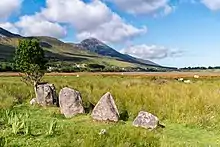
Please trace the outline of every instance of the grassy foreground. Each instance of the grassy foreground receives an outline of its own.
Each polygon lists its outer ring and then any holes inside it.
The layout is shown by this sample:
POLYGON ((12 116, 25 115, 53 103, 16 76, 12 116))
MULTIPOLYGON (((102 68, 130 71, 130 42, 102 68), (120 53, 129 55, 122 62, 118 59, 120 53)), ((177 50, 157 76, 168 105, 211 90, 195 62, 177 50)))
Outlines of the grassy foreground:
POLYGON ((0 146, 49 146, 57 147, 62 146, 102 147, 142 147, 146 146, 153 147, 201 147, 215 147, 220 146, 220 78, 192 79, 193 83, 189 84, 181 83, 172 79, 161 80, 161 79, 138 76, 91 76, 87 75, 78 77, 72 76, 48 76, 43 80, 55 84, 57 91, 66 86, 80 91, 86 108, 91 103, 95 105, 102 95, 108 91, 111 92, 114 97, 119 110, 122 115, 128 113, 129 119, 121 120, 118 124, 94 122, 88 114, 77 116, 71 119, 66 119, 60 114, 59 109, 54 107, 48 108, 44 108, 29 105, 29 100, 35 96, 32 87, 24 85, 18 77, 0 77, 0 146), (144 110, 152 113, 159 117, 162 123, 165 124, 166 128, 153 131, 149 131, 141 128, 136 128, 132 126, 132 121, 140 110, 144 110), (100 134, 102 129, 106 130, 106 134, 100 134))

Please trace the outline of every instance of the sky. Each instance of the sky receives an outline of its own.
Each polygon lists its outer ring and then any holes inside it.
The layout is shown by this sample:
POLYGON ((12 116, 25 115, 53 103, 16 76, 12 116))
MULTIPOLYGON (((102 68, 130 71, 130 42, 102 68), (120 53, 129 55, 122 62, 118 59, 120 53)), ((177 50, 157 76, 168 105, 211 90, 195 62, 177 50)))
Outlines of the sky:
POLYGON ((25 36, 49 36, 58 38, 63 41, 77 43, 87 38, 92 37, 96 38, 106 43, 121 53, 125 53, 136 57, 153 61, 161 65, 176 67, 201 66, 220 66, 220 0, 0 0, 0 27, 25 36))

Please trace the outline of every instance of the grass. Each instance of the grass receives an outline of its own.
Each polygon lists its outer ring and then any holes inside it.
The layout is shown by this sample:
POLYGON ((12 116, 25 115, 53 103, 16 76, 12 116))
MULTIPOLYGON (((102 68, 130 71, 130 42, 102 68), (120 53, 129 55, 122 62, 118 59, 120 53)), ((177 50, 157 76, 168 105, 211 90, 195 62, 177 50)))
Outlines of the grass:
POLYGON ((86 107, 89 103, 96 104, 102 95, 108 91, 111 92, 114 97, 120 113, 128 112, 129 117, 127 121, 121 121, 118 123, 108 123, 94 122, 89 114, 81 115, 68 119, 61 115, 59 109, 55 107, 43 108, 36 106, 29 106, 29 100, 34 97, 34 93, 32 87, 28 86, 21 82, 18 77, 0 77, 0 133, 0 143, 5 142, 6 146, 78 146, 86 147, 88 146, 95 147, 109 146, 120 147, 140 147, 145 146, 160 147, 205 147, 209 146, 214 147, 220 146, 220 88, 220 78, 214 78, 192 79, 193 83, 189 84, 181 83, 172 79, 168 78, 165 83, 160 83, 161 79, 138 76, 128 76, 80 75, 80 77, 72 76, 46 76, 44 80, 55 84, 57 91, 66 86, 80 91, 86 107), (133 127, 132 122, 140 110, 148 111, 156 115, 166 127, 163 129, 158 129, 154 131, 150 131, 140 128, 133 127), (8 124, 7 117, 4 115, 9 111, 21 117, 20 121, 27 125, 21 126, 17 123, 19 129, 14 134, 12 125, 8 124), (102 135, 98 135, 103 128, 107 133, 102 135))
POLYGON ((109 58, 100 58, 100 63, 105 63, 106 64, 107 63, 109 65, 119 67, 136 67, 138 66, 132 63, 121 61, 115 59, 109 58))

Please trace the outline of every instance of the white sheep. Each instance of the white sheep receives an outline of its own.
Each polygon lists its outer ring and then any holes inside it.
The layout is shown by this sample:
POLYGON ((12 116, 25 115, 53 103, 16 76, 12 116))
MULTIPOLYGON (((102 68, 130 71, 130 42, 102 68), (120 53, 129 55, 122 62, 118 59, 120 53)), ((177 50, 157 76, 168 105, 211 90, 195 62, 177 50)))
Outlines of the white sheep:
POLYGON ((184 80, 183 82, 187 84, 191 83, 191 81, 189 80, 184 80))
POLYGON ((179 78, 178 81, 183 81, 184 79, 183 78, 179 78))
POLYGON ((199 75, 194 75, 194 78, 198 79, 199 77, 199 75))

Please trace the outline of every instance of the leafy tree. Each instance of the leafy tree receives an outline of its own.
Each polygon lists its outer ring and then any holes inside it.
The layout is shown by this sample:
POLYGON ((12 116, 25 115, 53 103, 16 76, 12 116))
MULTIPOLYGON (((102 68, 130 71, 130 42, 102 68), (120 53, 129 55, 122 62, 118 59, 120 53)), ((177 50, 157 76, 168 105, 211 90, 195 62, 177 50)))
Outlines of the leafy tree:
POLYGON ((23 74, 20 74, 24 82, 33 84, 35 86, 40 82, 46 71, 47 67, 46 68, 47 61, 45 58, 44 51, 40 46, 39 42, 37 40, 33 39, 31 40, 29 39, 19 40, 19 44, 15 52, 14 61, 14 66, 15 70, 17 70, 23 74))

